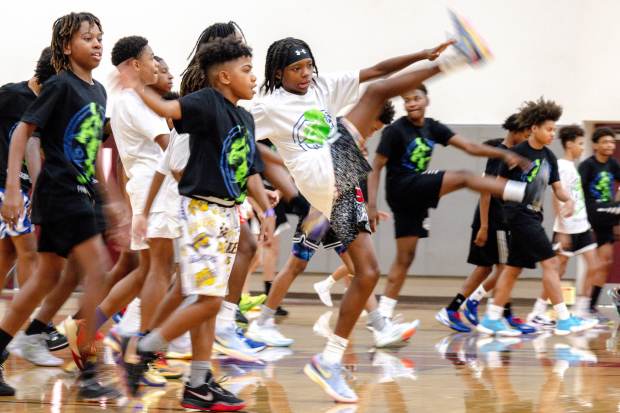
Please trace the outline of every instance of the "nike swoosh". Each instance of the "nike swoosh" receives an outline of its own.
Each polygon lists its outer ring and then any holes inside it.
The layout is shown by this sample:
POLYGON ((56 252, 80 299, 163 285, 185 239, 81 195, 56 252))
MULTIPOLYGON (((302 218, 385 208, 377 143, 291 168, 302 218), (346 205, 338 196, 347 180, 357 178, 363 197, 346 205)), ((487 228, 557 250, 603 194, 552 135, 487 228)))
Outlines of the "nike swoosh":
POLYGON ((332 376, 333 375, 329 372, 324 370, 317 364, 315 364, 315 367, 325 378, 330 379, 332 376))
POLYGON ((190 390, 186 390, 189 391, 187 392, 198 398, 207 401, 213 401, 213 394, 214 393, 210 392, 205 396, 190 390))

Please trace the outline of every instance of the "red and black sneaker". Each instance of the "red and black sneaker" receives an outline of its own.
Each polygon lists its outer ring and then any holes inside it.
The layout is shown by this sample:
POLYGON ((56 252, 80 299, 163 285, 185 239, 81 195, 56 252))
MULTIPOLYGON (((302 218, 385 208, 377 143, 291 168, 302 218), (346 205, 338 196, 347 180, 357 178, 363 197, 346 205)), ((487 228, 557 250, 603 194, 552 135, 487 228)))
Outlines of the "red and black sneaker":
POLYGON ((206 376, 205 383, 198 387, 191 387, 186 383, 181 403, 182 407, 202 411, 237 411, 245 408, 246 404, 232 393, 221 387, 215 380, 210 370, 206 376))

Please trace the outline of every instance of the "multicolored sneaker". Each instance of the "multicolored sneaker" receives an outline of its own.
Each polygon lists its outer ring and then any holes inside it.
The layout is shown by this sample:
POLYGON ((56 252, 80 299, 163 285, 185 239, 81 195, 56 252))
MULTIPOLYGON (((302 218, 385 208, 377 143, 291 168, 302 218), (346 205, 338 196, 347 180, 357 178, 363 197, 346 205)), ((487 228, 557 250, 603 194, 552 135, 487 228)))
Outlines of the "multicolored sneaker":
POLYGON ((158 370, 154 365, 154 361, 147 364, 147 368, 143 375, 142 375, 140 383, 146 386, 153 387, 164 387, 166 384, 166 379, 158 370))
POLYGON ((572 315, 570 317, 564 320, 558 320, 554 332, 557 335, 567 335, 571 333, 575 333, 587 330, 597 325, 599 320, 593 319, 586 320, 572 315))
POLYGON ((456 44, 454 45, 457 50, 467 58, 470 64, 480 64, 489 60, 493 57, 491 52, 479 34, 475 30, 471 24, 451 10, 448 11, 456 33, 455 34, 456 44))
POLYGON ((553 330, 556 326, 556 321, 551 319, 543 314, 538 314, 530 313, 527 318, 527 322, 539 330, 553 330))
POLYGON ((354 391, 350 388, 345 379, 343 373, 343 368, 340 363, 332 364, 328 364, 323 361, 321 355, 317 353, 304 368, 304 372, 310 379, 316 383, 332 398, 337 402, 346 403, 356 403, 358 398, 354 391))
POLYGON ((518 317, 516 317, 512 315, 505 317, 505 318, 508 323, 511 327, 516 329, 520 331, 521 333, 526 334, 532 334, 537 332, 538 330, 534 327, 530 325, 525 323, 518 317))
POLYGON ((63 331, 66 336, 71 353, 76 365, 79 370, 84 370, 85 363, 90 356, 96 354, 96 350, 95 343, 91 343, 91 346, 87 353, 83 353, 81 348, 84 341, 85 332, 83 319, 75 320, 69 315, 63 322, 63 331))
POLYGON ((98 401, 115 399, 120 397, 121 395, 119 391, 112 387, 104 385, 98 380, 98 373, 95 364, 89 361, 86 361, 78 379, 78 398, 82 400, 96 400, 98 401))
POLYGON ((293 344, 294 340, 286 337, 279 332, 272 317, 262 325, 259 325, 257 321, 253 321, 250 325, 246 333, 246 336, 254 340, 265 343, 267 345, 273 347, 287 347, 293 344))
POLYGON ((128 390, 131 396, 135 396, 137 393, 144 374, 149 368, 149 363, 155 359, 156 357, 155 353, 145 352, 140 352, 138 349, 138 343, 141 337, 135 336, 123 337, 121 345, 121 364, 125 371, 128 390))
POLYGON ((49 350, 53 352, 58 351, 65 348, 69 346, 66 336, 60 333, 56 328, 53 323, 49 323, 44 331, 47 335, 46 344, 49 350))
POLYGON ((198 387, 192 387, 186 383, 183 394, 181 406, 187 409, 202 411, 237 411, 242 409, 246 406, 243 401, 227 390, 221 387, 219 383, 215 381, 210 371, 206 374, 205 383, 198 387))
POLYGON ((158 371, 161 376, 167 380, 171 380, 180 379, 183 375, 183 369, 173 367, 169 365, 163 353, 157 351, 156 356, 157 357, 153 363, 153 367, 158 371))
POLYGON ((492 320, 486 314, 480 323, 476 327, 477 331, 484 334, 490 335, 510 337, 514 337, 522 335, 521 331, 511 328, 504 319, 492 320))
POLYGON ((467 326, 461 321, 460 314, 458 311, 451 311, 446 308, 442 308, 439 312, 436 313, 435 317, 437 321, 455 331, 460 332, 464 332, 466 333, 471 331, 471 328, 467 326))
POLYGON ((265 343, 250 339, 250 338, 246 337, 244 330, 238 327, 235 329, 237 336, 245 343, 252 352, 256 353, 266 348, 267 347, 265 343))
POLYGON ((243 314, 251 310, 251 309, 264 303, 268 295, 262 294, 256 296, 252 296, 249 294, 242 294, 239 304, 239 309, 243 314))
POLYGON ((241 361, 256 362, 260 360, 254 355, 255 351, 248 346, 237 334, 235 325, 219 327, 216 322, 215 340, 213 344, 213 350, 241 361))
POLYGON ((464 310, 464 314, 466 318, 472 325, 476 326, 479 324, 478 309, 480 301, 472 299, 467 299, 465 303, 464 310))
POLYGON ((382 330, 377 330, 373 328, 373 336, 375 343, 375 347, 379 348, 383 348, 395 346, 402 344, 409 340, 414 335, 419 324, 419 320, 415 320, 412 322, 408 322, 396 323, 387 318, 385 318, 384 326, 382 330))

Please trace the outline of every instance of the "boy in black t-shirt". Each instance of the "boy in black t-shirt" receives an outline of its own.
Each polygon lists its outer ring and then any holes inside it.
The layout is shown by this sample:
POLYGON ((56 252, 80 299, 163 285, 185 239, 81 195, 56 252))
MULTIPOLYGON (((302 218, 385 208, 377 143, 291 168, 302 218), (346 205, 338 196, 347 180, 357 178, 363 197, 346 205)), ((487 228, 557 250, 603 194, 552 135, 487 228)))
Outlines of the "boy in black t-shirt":
POLYGON ((616 146, 616 138, 613 130, 606 127, 600 127, 595 130, 592 136, 594 154, 579 165, 578 170, 581 177, 588 217, 595 235, 598 247, 597 252, 601 265, 601 270, 598 277, 593 282, 590 304, 590 312, 598 318, 602 318, 596 307, 600 293, 606 282, 613 265, 613 244, 615 240, 614 227, 618 225, 619 219, 615 189, 615 183, 620 182, 620 163, 613 157, 616 146))
POLYGON ((240 40, 231 37, 216 40, 201 47, 198 58, 202 70, 211 85, 173 101, 164 101, 152 91, 137 87, 126 71, 119 66, 128 86, 132 86, 148 106, 161 116, 173 119, 177 132, 190 134, 190 157, 180 180, 182 235, 180 258, 182 288, 189 305, 180 307, 157 328, 143 338, 133 337, 124 339, 122 347, 131 390, 135 393, 149 360, 171 340, 191 329, 194 350, 190 378, 183 395, 182 406, 190 408, 220 410, 239 410, 245 406, 244 402, 221 387, 212 374, 210 360, 215 318, 227 290, 228 280, 235 256, 239 238, 239 216, 236 205, 241 204, 249 192, 265 212, 261 231, 269 244, 273 233, 275 215, 266 194, 259 174, 263 166, 254 141, 254 124, 252 116, 237 104, 239 100, 253 98, 256 79, 252 72, 251 49, 240 40))
POLYGON ((440 171, 428 169, 435 144, 454 146, 474 156, 482 156, 502 159, 512 166, 528 167, 529 162, 508 151, 473 142, 455 133, 443 124, 431 118, 426 118, 425 114, 429 101, 426 87, 422 84, 418 88, 403 95, 407 116, 402 117, 384 130, 373 163, 373 169, 368 178, 369 196, 368 209, 370 222, 373 226, 377 216, 377 192, 382 169, 387 166, 386 191, 386 198, 393 213, 397 248, 397 255, 389 273, 385 290, 379 304, 379 310, 383 315, 391 318, 407 272, 413 260, 418 240, 428 237, 428 230, 425 224, 429 208, 435 208, 438 204, 440 197, 457 190, 466 188, 519 202, 525 198, 533 196, 533 186, 526 191, 526 184, 518 182, 479 176, 469 171, 440 171))
POLYGON ((106 100, 106 92, 102 85, 92 78, 92 72, 100 63, 102 51, 102 29, 98 18, 89 13, 72 13, 55 20, 51 42, 52 63, 58 74, 47 81, 40 94, 24 115, 13 134, 9 155, 5 197, 1 212, 4 220, 15 226, 24 207, 20 193, 19 174, 23 160, 26 141, 36 130, 40 131, 45 161, 34 192, 32 216, 33 222, 40 225, 39 260, 34 280, 27 283, 15 298, 0 324, 0 350, 5 348, 19 328, 58 280, 68 255, 73 254, 85 274, 85 291, 81 304, 81 311, 85 319, 80 337, 81 356, 74 361, 83 369, 80 378, 80 396, 84 398, 110 398, 118 396, 118 391, 97 383, 95 364, 97 353, 93 351, 95 316, 95 308, 100 300, 100 290, 108 260, 108 255, 102 236, 104 225, 97 210, 98 197, 96 193, 97 177, 103 177, 96 168, 96 160, 102 138, 106 100))
POLYGON ((516 336, 523 333, 519 330, 511 328, 503 318, 504 306, 508 301, 513 287, 523 268, 535 268, 536 263, 540 262, 543 269, 543 283, 558 316, 555 334, 564 335, 590 328, 596 324, 571 315, 563 301, 556 255, 542 225, 542 207, 544 199, 544 188, 550 184, 558 200, 565 202, 562 214, 569 217, 572 213, 573 200, 560 183, 556 156, 546 146, 552 142, 556 128, 555 124, 561 115, 563 109, 553 101, 541 100, 526 102, 519 113, 518 122, 525 125, 531 125, 531 133, 527 141, 515 146, 511 150, 531 161, 531 167, 524 172, 502 166, 499 175, 506 178, 528 182, 534 182, 541 186, 536 196, 526 203, 505 202, 504 209, 507 227, 510 232, 509 253, 506 265, 495 286, 494 303, 488 305, 486 315, 477 327, 480 333, 507 336, 516 336))

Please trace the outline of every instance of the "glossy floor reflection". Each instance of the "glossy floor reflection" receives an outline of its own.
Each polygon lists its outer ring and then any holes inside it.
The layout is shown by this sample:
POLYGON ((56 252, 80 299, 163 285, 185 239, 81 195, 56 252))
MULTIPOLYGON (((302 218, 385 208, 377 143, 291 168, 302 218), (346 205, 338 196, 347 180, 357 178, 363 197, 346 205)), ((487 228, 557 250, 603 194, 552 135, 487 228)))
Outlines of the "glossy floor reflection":
MULTIPOLYGON (((246 400, 249 412, 316 412, 320 413, 405 412, 615 412, 620 411, 620 348, 618 342, 618 316, 610 310, 605 313, 614 320, 613 324, 574 336, 556 337, 546 334, 522 338, 495 339, 469 334, 453 334, 434 320, 435 306, 427 305, 398 308, 406 319, 421 319, 420 329, 407 346, 389 350, 372 350, 372 336, 364 327, 365 319, 361 320, 345 358, 345 363, 361 401, 356 405, 339 405, 332 403, 322 391, 303 374, 302 370, 309 357, 323 347, 324 338, 313 332, 314 323, 323 316, 316 330, 321 334, 331 318, 332 327, 335 317, 326 313, 326 308, 317 305, 289 304, 290 316, 281 321, 283 333, 297 340, 290 349, 267 349, 261 355, 266 361, 264 365, 241 364, 221 357, 215 364, 217 377, 228 376, 223 385, 246 400)), ((83 403, 76 399, 74 383, 75 376, 58 368, 36 368, 16 357, 10 357, 5 372, 8 381, 18 389, 17 397, 0 398, 0 412, 91 412, 104 410, 117 411, 182 411, 178 401, 182 386, 182 381, 170 381, 164 389, 146 389, 141 398, 121 401, 122 405, 104 405, 83 403)), ((106 365, 104 378, 116 382, 118 373, 114 365, 106 365)), ((66 349, 56 354, 69 361, 70 355, 66 349)))

